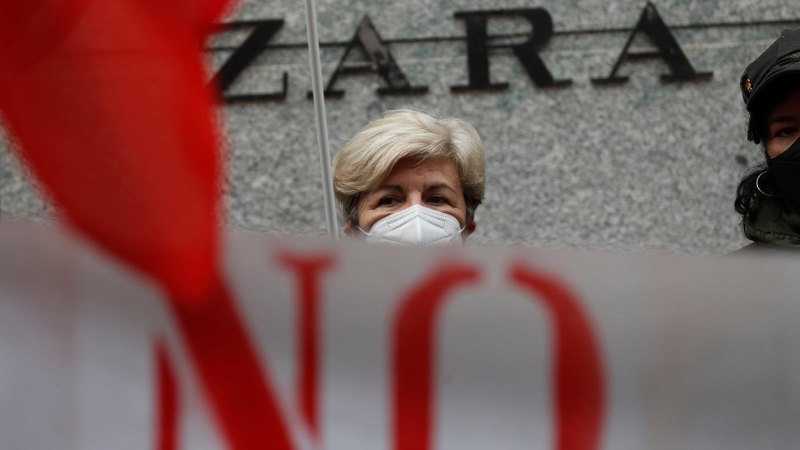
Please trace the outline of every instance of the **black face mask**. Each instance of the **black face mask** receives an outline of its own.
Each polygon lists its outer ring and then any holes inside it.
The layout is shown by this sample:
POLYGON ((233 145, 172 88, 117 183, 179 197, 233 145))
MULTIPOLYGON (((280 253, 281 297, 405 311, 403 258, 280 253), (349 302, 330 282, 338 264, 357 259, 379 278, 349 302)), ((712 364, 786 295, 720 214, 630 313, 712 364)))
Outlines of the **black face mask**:
POLYGON ((774 158, 768 158, 767 163, 773 182, 783 195, 799 206, 800 204, 800 138, 798 138, 787 150, 774 158))

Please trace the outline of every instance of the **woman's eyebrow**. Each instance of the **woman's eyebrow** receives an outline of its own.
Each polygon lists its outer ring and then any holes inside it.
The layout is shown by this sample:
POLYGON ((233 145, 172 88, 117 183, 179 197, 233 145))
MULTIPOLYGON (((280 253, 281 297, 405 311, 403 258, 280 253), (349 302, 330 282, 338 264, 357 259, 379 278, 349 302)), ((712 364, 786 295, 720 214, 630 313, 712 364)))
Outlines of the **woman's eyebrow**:
POLYGON ((453 193, 457 192, 453 187, 446 183, 436 183, 425 187, 424 191, 426 192, 441 189, 445 189, 455 192, 453 193))
POLYGON ((770 125, 776 123, 780 123, 793 122, 798 120, 799 119, 795 116, 789 115, 783 115, 775 117, 769 118, 768 123, 770 125))

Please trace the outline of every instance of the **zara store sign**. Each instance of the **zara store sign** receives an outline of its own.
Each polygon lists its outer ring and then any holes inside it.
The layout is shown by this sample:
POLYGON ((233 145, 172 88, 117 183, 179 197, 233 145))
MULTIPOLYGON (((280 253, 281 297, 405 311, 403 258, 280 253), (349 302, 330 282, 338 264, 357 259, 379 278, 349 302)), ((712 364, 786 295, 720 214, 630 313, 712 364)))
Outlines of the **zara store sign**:
MULTIPOLYGON (((466 25, 468 84, 451 87, 451 92, 498 91, 509 88, 508 82, 498 82, 490 78, 490 58, 495 51, 502 49, 511 50, 534 84, 540 87, 563 87, 571 85, 571 79, 555 79, 538 53, 553 36, 552 16, 544 8, 525 8, 520 9, 465 11, 455 13, 455 18, 464 21, 466 25), (513 17, 522 18, 530 23, 532 30, 525 42, 516 44, 495 44, 487 31, 488 19, 500 17, 513 17)), ((622 65, 629 59, 660 58, 667 64, 670 73, 661 75, 663 82, 692 81, 709 79, 713 74, 709 72, 699 72, 693 67, 670 30, 652 3, 647 3, 608 76, 591 79, 594 85, 623 84, 629 79, 618 74, 622 65), (643 32, 655 46, 656 51, 643 53, 630 52, 630 47, 634 37, 643 32)), ((425 94, 428 90, 426 86, 412 84, 369 18, 365 16, 361 21, 332 74, 328 75, 324 93, 327 98, 342 97, 346 92, 336 88, 336 82, 343 75, 368 72, 378 73, 386 85, 377 89, 379 95, 425 94), (349 65, 345 63, 349 53, 359 47, 370 60, 367 65, 349 65)), ((223 98, 228 102, 271 100, 284 100, 288 90, 288 74, 284 71, 282 89, 266 93, 229 94, 225 92, 260 54, 268 48, 269 42, 282 27, 284 22, 281 18, 253 21, 227 23, 222 31, 240 28, 251 28, 252 32, 233 52, 216 73, 213 80, 223 92, 223 98)))

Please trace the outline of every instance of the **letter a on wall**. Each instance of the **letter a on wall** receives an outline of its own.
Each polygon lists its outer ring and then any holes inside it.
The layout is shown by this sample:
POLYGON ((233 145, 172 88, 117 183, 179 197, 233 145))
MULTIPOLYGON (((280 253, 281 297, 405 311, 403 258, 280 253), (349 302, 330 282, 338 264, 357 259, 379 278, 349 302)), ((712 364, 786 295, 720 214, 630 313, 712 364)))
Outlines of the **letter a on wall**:
POLYGON ((696 72, 680 47, 678 43, 652 3, 648 3, 642 13, 637 24, 631 33, 616 63, 607 78, 592 78, 593 84, 621 84, 627 82, 629 78, 624 76, 616 76, 620 68, 627 59, 642 59, 654 57, 662 58, 670 68, 671 74, 661 75, 661 80, 667 82, 701 80, 707 79, 713 76, 713 72, 696 72), (643 31, 657 48, 657 52, 629 53, 629 49, 636 34, 643 31))
MULTIPOLYGON (((341 58, 324 91, 325 97, 340 97, 344 96, 344 90, 335 90, 333 87, 339 75, 348 73, 377 72, 389 86, 377 89, 378 94, 424 94, 429 89, 425 86, 412 86, 378 33, 368 16, 364 16, 360 23, 354 36, 341 58), (357 45, 370 60, 368 64, 346 64, 347 57, 357 45)), ((313 98, 310 91, 307 98, 313 98)))

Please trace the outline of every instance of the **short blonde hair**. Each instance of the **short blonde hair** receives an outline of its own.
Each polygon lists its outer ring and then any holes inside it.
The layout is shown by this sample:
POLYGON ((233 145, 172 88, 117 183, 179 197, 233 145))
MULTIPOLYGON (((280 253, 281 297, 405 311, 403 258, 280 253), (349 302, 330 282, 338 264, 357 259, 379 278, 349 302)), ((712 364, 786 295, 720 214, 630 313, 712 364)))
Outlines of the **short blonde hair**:
POLYGON ((362 195, 376 189, 386 178, 398 162, 405 158, 441 158, 453 162, 458 172, 467 209, 466 223, 473 221, 475 210, 484 198, 485 184, 485 160, 483 144, 475 128, 464 120, 456 119, 441 119, 428 113, 414 110, 387 111, 381 118, 369 123, 340 150, 333 160, 334 184, 335 196, 343 217, 354 225, 358 224, 358 204, 362 195))

